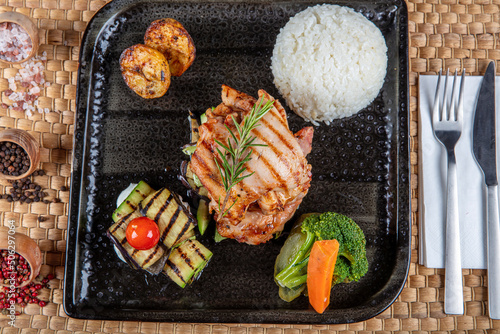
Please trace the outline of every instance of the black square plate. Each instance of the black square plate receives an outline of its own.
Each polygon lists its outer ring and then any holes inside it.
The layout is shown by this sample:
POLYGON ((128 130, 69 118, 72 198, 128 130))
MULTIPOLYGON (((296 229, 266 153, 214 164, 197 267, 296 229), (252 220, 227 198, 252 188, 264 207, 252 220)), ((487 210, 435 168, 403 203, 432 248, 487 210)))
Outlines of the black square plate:
MULTIPOLYGON (((285 103, 274 85, 270 65, 270 58, 278 31, 294 14, 316 3, 311 1, 205 1, 184 1, 114 0, 97 12, 87 27, 81 47, 75 126, 75 135, 65 275, 64 307, 67 314, 74 318, 190 322, 310 323, 345 323, 361 321, 379 314, 396 299, 405 282, 410 261, 410 227, 407 10, 404 0, 336 1, 331 3, 349 6, 362 13, 382 30, 388 47, 388 70, 383 89, 373 103, 354 116, 315 127, 312 153, 308 157, 313 173, 312 186, 297 213, 333 211, 348 215, 357 221, 366 234, 369 271, 359 282, 334 286, 330 308, 322 316, 312 310, 305 296, 289 303, 280 300, 273 278, 273 264, 286 235, 259 246, 242 245, 232 240, 213 243, 214 226, 200 240, 215 254, 198 281, 182 291, 164 275, 155 276, 134 270, 119 260, 106 233, 118 194, 132 182, 144 180, 156 189, 165 186, 184 196, 186 191, 177 178, 181 161, 187 159, 179 148, 189 141, 188 110, 200 115, 208 108, 219 104, 221 85, 225 84, 255 96, 260 87, 285 103), (197 50, 195 63, 181 77, 173 78, 170 89, 162 98, 151 100, 142 99, 126 87, 119 70, 119 56, 125 48, 143 41, 143 35, 151 21, 170 16, 181 22, 193 37, 197 50)), ((309 124, 289 111, 289 123, 293 133, 309 124)))

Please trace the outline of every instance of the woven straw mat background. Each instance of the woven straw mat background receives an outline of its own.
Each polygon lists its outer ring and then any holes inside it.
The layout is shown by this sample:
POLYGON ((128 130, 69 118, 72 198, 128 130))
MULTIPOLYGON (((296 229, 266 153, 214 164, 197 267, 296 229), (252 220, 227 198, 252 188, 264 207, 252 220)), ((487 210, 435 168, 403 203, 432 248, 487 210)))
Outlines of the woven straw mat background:
MULTIPOLYGON (((500 0, 487 1, 477 0, 412 0, 407 2, 409 13, 409 40, 411 101, 412 225, 412 257, 409 278, 403 291, 395 303, 379 316, 364 322, 346 325, 299 325, 183 324, 76 320, 66 317, 62 306, 65 246, 69 192, 60 189, 69 185, 79 47, 86 25, 93 15, 107 1, 71 0, 0 0, 0 12, 17 11, 28 15, 35 20, 40 30, 41 44, 39 54, 47 52, 45 78, 52 84, 43 90, 39 103, 53 111, 46 114, 35 114, 29 118, 22 112, 0 107, 0 128, 17 128, 29 131, 41 144, 41 166, 47 175, 37 177, 36 182, 46 188, 49 198, 58 197, 62 202, 21 204, 0 200, 0 233, 5 233, 9 220, 15 220, 18 232, 27 234, 37 241, 43 253, 42 275, 54 274, 55 278, 40 298, 51 301, 43 308, 29 304, 17 318, 15 327, 9 326, 6 315, 0 315, 0 333, 131 333, 234 333, 283 334, 302 333, 313 334, 338 332, 342 333, 393 332, 403 333, 440 331, 500 333, 500 322, 489 319, 485 302, 487 298, 486 272, 482 270, 464 270, 464 294, 466 306, 464 316, 448 316, 443 313, 444 271, 431 269, 418 265, 417 152, 418 74, 434 74, 442 68, 465 68, 468 74, 478 75, 483 73, 489 60, 500 60, 500 0), (48 219, 39 221, 40 215, 48 219)), ((12 66, 0 65, 0 92, 9 88, 8 79, 18 70, 12 66)), ((10 103, 2 92, 1 103, 10 103)), ((8 184, 0 182, 0 194, 8 184)))

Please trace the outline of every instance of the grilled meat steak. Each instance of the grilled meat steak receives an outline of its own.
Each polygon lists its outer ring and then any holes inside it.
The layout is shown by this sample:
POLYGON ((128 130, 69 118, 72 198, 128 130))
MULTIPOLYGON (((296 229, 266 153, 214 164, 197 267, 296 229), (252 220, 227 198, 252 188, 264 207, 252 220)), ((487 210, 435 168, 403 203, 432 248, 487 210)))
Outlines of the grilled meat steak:
POLYGON ((272 238, 272 234, 281 231, 287 221, 291 218, 310 187, 311 176, 311 168, 305 157, 311 150, 313 127, 305 127, 294 135, 289 129, 285 111, 279 102, 263 90, 259 90, 259 99, 266 101, 274 100, 274 105, 260 121, 258 126, 250 133, 256 138, 254 143, 265 145, 254 147, 251 158, 246 164, 245 174, 254 173, 231 188, 228 202, 226 207, 231 209, 221 218, 219 214, 219 202, 223 202, 226 195, 221 176, 214 159, 220 159, 216 149, 219 147, 215 139, 225 143, 230 135, 226 125, 237 134, 233 120, 240 123, 258 100, 223 84, 222 89, 222 103, 215 108, 207 110, 207 122, 201 125, 199 129, 200 138, 197 143, 197 147, 191 158, 191 168, 207 190, 211 201, 209 205, 211 212, 215 212, 218 233, 222 236, 235 239, 240 242, 256 245, 267 241, 272 238))

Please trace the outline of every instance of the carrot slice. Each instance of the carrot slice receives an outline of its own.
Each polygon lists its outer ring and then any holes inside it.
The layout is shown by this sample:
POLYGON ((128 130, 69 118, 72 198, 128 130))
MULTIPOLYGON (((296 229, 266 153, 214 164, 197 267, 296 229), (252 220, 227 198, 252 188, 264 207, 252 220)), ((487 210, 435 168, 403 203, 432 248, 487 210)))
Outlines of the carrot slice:
POLYGON ((330 296, 333 274, 339 249, 339 244, 337 240, 319 240, 314 243, 310 254, 307 271, 307 287, 309 298, 309 302, 318 313, 323 313, 329 304, 330 302, 330 296))

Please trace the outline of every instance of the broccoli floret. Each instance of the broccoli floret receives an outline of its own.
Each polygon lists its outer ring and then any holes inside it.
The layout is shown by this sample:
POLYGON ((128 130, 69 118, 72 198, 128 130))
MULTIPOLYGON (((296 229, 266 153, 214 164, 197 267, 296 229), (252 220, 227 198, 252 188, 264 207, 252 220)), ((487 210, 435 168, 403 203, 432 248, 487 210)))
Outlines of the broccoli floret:
POLYGON ((351 265, 349 260, 348 259, 344 257, 338 256, 336 261, 333 278, 332 285, 332 286, 340 283, 344 283, 349 282, 348 277, 350 274, 350 269, 351 265))
POLYGON ((367 273, 368 269, 368 262, 366 256, 366 240, 363 232, 359 226, 350 218, 337 213, 327 212, 315 217, 311 217, 303 222, 302 227, 302 231, 306 233, 314 233, 319 240, 327 240, 336 239, 339 243, 339 251, 337 261, 334 272, 335 281, 340 282, 344 282, 357 281, 367 273), (348 263, 342 260, 347 259, 348 263))
POLYGON ((363 232, 359 226, 351 219, 343 215, 330 212, 325 213, 310 215, 301 222, 301 230, 306 236, 306 241, 296 253, 289 265, 276 275, 275 280, 281 286, 291 289, 300 286, 306 282, 307 274, 304 274, 302 269, 307 266, 311 249, 315 240, 329 240, 336 239, 339 243, 339 251, 334 271, 333 284, 345 283, 358 280, 365 275, 368 270, 368 262, 366 256, 366 240, 363 232))

